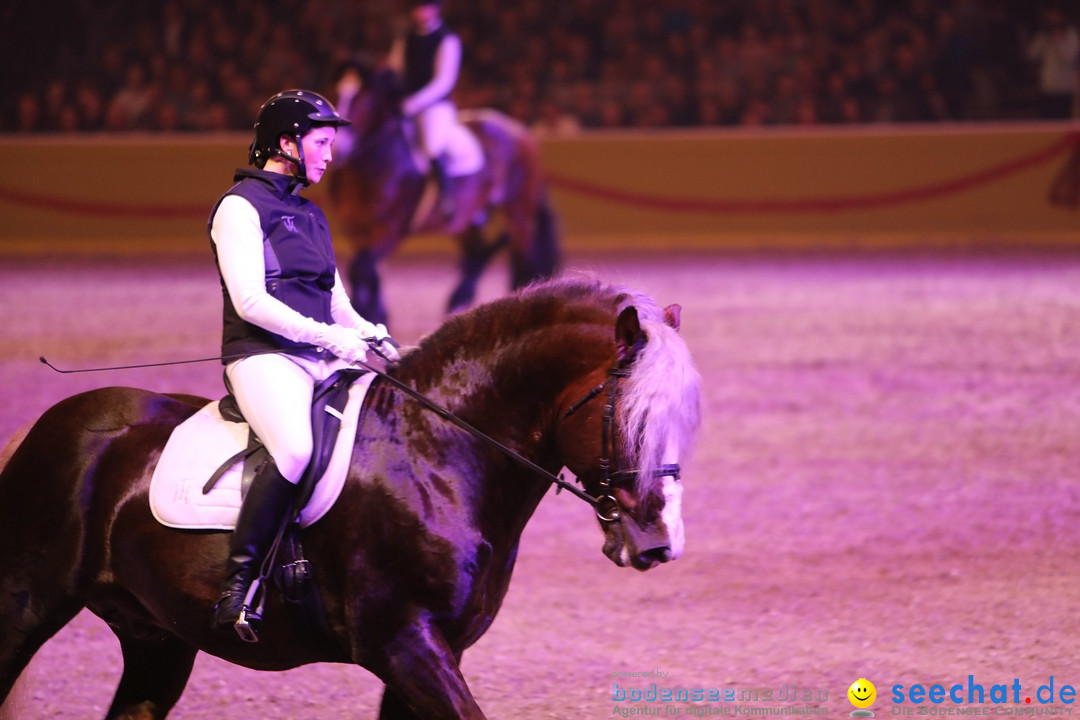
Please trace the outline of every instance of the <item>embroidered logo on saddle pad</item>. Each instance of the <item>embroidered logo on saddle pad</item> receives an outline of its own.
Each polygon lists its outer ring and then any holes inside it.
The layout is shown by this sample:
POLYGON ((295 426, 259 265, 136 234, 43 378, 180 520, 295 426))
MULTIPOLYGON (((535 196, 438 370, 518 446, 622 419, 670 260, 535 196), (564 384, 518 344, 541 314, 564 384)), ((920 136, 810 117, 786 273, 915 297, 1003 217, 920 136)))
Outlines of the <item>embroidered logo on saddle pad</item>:
MULTIPOLYGON (((203 494, 203 485, 228 460, 247 446, 249 428, 248 424, 228 421, 221 416, 217 400, 204 407, 174 430, 165 447, 152 476, 149 495, 152 513, 165 526, 182 529, 227 530, 234 529, 241 503, 241 486, 243 463, 239 462, 227 470, 208 493, 203 494)), ((351 386, 330 462, 321 479, 316 483, 311 498, 300 514, 300 525, 306 527, 320 519, 332 506, 341 492, 348 471, 359 414, 366 393, 375 375, 369 372, 351 386)))

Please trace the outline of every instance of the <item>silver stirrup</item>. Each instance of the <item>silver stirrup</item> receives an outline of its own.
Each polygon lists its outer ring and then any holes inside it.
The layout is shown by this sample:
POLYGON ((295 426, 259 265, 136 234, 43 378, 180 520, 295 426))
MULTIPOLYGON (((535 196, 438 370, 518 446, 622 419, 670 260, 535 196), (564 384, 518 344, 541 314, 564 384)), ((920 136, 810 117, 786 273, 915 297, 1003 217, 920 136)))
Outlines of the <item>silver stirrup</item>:
POLYGON ((261 621, 264 598, 261 593, 261 580, 257 577, 251 584, 246 595, 237 620, 234 624, 235 631, 244 642, 257 643, 259 638, 257 633, 249 621, 249 617, 256 621, 261 621), (254 601, 258 597, 258 604, 254 601))
POLYGON ((242 608, 238 618, 234 625, 236 631, 241 640, 250 643, 257 643, 259 640, 258 636, 254 629, 248 621, 248 608, 245 604, 242 608))

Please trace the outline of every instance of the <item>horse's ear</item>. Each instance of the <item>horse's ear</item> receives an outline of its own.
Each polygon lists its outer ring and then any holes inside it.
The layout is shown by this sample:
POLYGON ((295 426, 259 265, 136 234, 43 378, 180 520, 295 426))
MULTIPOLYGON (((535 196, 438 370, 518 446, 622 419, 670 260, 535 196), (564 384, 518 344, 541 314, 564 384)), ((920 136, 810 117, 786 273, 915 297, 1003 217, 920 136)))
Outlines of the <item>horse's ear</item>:
POLYGON ((645 342, 645 335, 641 328, 638 314, 635 307, 629 306, 620 313, 616 321, 615 330, 616 352, 616 366, 622 367, 632 362, 645 342))
POLYGON ((681 306, 678 304, 671 304, 664 308, 663 314, 665 323, 677 331, 680 329, 681 323, 681 306))

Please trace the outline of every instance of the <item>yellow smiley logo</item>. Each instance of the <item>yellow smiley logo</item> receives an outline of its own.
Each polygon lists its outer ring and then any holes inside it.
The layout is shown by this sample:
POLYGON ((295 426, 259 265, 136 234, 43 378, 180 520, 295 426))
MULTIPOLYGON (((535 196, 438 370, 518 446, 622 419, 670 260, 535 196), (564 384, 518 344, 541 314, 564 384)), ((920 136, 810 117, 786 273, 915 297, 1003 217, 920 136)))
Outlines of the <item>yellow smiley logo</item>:
POLYGON ((848 696, 851 703, 858 708, 866 708, 873 704, 876 698, 876 688, 872 683, 864 678, 860 678, 851 685, 848 690, 848 696))

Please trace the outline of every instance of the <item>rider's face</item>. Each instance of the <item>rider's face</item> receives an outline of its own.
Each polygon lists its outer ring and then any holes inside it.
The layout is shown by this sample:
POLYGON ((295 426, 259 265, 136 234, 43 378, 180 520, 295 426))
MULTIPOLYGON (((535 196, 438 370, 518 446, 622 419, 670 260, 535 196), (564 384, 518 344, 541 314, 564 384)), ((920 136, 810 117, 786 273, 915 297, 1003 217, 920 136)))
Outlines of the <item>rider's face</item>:
POLYGON ((440 13, 439 6, 434 4, 428 4, 415 7, 412 10, 411 15, 414 25, 421 30, 425 30, 438 20, 440 13))
MULTIPOLYGON (((332 159, 332 147, 337 131, 334 126, 319 126, 314 128, 301 138, 302 147, 307 179, 310 184, 315 184, 319 182, 332 159)), ((281 148, 288 157, 297 157, 298 153, 295 141, 287 136, 281 136, 281 148)), ((282 170, 291 174, 295 175, 298 169, 294 163, 288 163, 282 166, 282 170)))
POLYGON ((311 184, 318 184, 332 159, 332 146, 338 130, 332 126, 320 126, 313 129, 300 139, 303 146, 307 178, 311 184))

